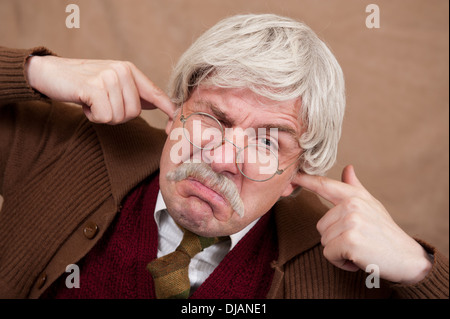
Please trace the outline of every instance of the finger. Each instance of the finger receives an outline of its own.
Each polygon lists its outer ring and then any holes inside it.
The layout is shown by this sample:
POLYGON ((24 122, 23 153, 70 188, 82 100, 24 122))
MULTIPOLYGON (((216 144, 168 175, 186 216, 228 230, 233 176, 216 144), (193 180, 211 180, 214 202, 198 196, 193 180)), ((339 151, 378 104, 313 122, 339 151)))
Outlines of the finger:
POLYGON ((93 90, 85 95, 85 97, 82 97, 80 102, 83 106, 83 110, 86 116, 91 122, 98 123, 107 123, 111 121, 112 117, 112 111, 110 103, 108 96, 104 90, 93 90))
POLYGON ((321 238, 321 242, 324 247, 330 242, 336 238, 349 231, 357 231, 359 222, 358 214, 354 213, 349 215, 342 206, 337 206, 335 211, 329 217, 327 220, 323 220, 322 224, 317 226, 321 228, 320 232, 322 237, 321 238))
POLYGON ((117 74, 113 71, 108 71, 104 76, 104 80, 111 107, 112 115, 111 121, 106 123, 112 124, 116 124, 121 123, 124 119, 125 115, 123 98, 121 85, 120 80, 117 74))
POLYGON ((358 187, 364 188, 364 187, 360 182, 356 175, 354 168, 352 165, 347 165, 344 169, 342 173, 342 182, 351 185, 358 187))
POLYGON ((341 229, 340 233, 352 229, 361 229, 361 226, 366 225, 365 219, 367 215, 371 215, 371 206, 363 199, 356 197, 351 197, 346 199, 331 209, 321 218, 317 224, 317 228, 320 234, 323 236, 333 228, 335 236, 328 235, 328 237, 336 237, 338 233, 337 229, 341 229))
POLYGON ((141 103, 138 91, 133 77, 127 77, 123 86, 122 90, 124 103, 124 122, 130 120, 139 116, 141 112, 141 103))
POLYGON ((91 109, 88 105, 84 104, 82 104, 82 108, 85 115, 88 119, 89 121, 93 122, 92 118, 92 114, 91 109))
POLYGON ((121 91, 123 102, 123 110, 124 114, 121 123, 129 120, 139 116, 141 112, 141 105, 139 93, 136 84, 131 68, 130 63, 126 62, 118 62, 111 64, 111 66, 117 74, 120 82, 121 91))
POLYGON ((342 218, 345 213, 340 205, 337 205, 329 210, 318 222, 316 225, 316 227, 321 236, 324 236, 328 228, 329 228, 336 223, 342 218))
POLYGON ((357 271, 361 269, 355 264, 351 261, 347 260, 346 259, 344 263, 341 268, 341 269, 352 272, 356 272, 357 271))
POLYGON ((320 176, 316 176, 304 174, 299 174, 296 178, 296 182, 301 186, 312 191, 327 200, 336 205, 344 199, 350 197, 356 197, 359 193, 359 189, 351 185, 331 179, 326 177, 320 176))
POLYGON ((136 67, 132 64, 129 65, 131 69, 135 80, 138 91, 140 96, 144 101, 142 101, 142 108, 147 109, 160 108, 171 120, 173 117, 173 115, 176 109, 176 107, 167 95, 136 67))
POLYGON ((324 257, 331 263, 337 267, 344 270, 349 271, 356 271, 360 269, 357 265, 352 259, 351 255, 350 255, 346 238, 349 232, 344 232, 339 236, 328 242, 323 251, 324 257))
POLYGON ((124 108, 124 118, 123 122, 124 122, 128 121, 137 117, 141 114, 141 105, 139 97, 137 91, 136 91, 129 87, 127 87, 123 89, 124 108))

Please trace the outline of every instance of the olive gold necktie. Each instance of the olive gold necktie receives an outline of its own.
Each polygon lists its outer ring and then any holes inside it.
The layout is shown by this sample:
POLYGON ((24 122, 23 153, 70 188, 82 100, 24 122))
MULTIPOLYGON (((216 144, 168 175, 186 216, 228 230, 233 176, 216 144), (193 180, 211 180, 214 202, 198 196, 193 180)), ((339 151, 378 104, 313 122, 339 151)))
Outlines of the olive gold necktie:
POLYGON ((184 234, 181 242, 174 252, 151 261, 147 266, 154 280, 156 296, 159 299, 187 299, 190 294, 190 282, 188 272, 190 260, 198 253, 210 246, 216 243, 222 239, 217 237, 209 238, 199 236, 183 228, 184 234))

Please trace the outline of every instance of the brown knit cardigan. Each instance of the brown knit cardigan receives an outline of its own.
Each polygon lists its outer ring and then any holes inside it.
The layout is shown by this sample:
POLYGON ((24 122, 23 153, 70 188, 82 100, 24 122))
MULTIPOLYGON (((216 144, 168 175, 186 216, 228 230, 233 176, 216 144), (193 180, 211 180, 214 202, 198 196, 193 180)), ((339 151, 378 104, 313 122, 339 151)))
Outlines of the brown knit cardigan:
MULTIPOLYGON (((127 123, 114 126, 93 124, 86 119, 79 107, 50 101, 29 87, 24 76, 24 62, 30 54, 39 55, 52 54, 44 48, 28 50, 13 50, 0 47, 0 194, 5 198, 0 214, 0 298, 38 298, 47 287, 65 272, 66 266, 78 262, 96 244, 121 208, 121 200, 140 182, 158 169, 160 154, 166 138, 164 133, 148 126, 144 120, 138 118, 127 123)), ((279 250, 279 258, 271 263, 275 272, 268 298, 448 298, 448 260, 430 245, 420 242, 434 257, 433 269, 425 279, 414 285, 401 285, 382 281, 380 288, 367 288, 365 284, 367 274, 363 271, 347 272, 334 267, 323 257, 320 238, 315 226, 320 217, 327 209, 315 195, 303 190, 297 197, 279 201, 274 208, 279 250)))

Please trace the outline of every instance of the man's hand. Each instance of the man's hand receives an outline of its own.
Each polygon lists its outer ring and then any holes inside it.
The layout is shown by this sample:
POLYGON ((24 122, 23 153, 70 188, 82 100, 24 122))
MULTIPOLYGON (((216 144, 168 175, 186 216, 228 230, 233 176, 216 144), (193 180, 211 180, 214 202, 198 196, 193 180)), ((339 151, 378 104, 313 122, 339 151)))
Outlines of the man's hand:
POLYGON ((93 122, 99 123, 116 124, 123 123, 138 116, 142 109, 150 109, 159 108, 172 119, 175 107, 167 95, 130 62, 94 60, 88 60, 70 59, 51 56, 33 56, 28 59, 25 68, 26 77, 30 86, 53 100, 76 103, 81 104, 88 119, 93 122))
POLYGON ((380 270, 380 276, 384 279, 394 282, 409 284, 416 283, 423 279, 430 270, 432 265, 426 252, 421 245, 403 231, 393 220, 382 204, 377 200, 365 189, 356 176, 353 167, 349 165, 343 169, 342 182, 323 177, 304 175, 298 177, 298 184, 318 194, 335 205, 335 206, 326 213, 317 224, 317 228, 321 235, 321 241, 324 248, 323 254, 331 263, 340 268, 348 271, 365 270, 369 264, 376 264, 380 270))

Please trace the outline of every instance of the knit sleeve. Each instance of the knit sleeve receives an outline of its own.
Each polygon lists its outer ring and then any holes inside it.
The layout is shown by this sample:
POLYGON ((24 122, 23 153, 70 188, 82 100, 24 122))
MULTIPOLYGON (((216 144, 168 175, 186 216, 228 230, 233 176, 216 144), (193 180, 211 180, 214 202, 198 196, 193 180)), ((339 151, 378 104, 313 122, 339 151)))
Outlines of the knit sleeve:
POLYGON ((413 285, 405 285, 397 284, 392 286, 395 293, 395 297, 409 299, 449 299, 449 260, 434 247, 423 241, 417 240, 434 259, 432 268, 428 275, 421 281, 413 285))
POLYGON ((53 53, 44 47, 39 47, 31 49, 11 49, 0 46, 0 196, 4 190, 5 169, 11 150, 12 142, 16 135, 17 127, 17 122, 15 108, 16 103, 34 100, 39 100, 50 101, 46 97, 30 87, 26 79, 24 69, 27 58, 31 55, 53 55, 53 53))
POLYGON ((11 49, 0 46, 0 105, 12 102, 16 102, 30 100, 38 100, 45 99, 46 97, 30 87, 26 79, 24 70, 26 61, 30 55, 55 55, 52 52, 44 47, 38 47, 30 49, 11 49))

